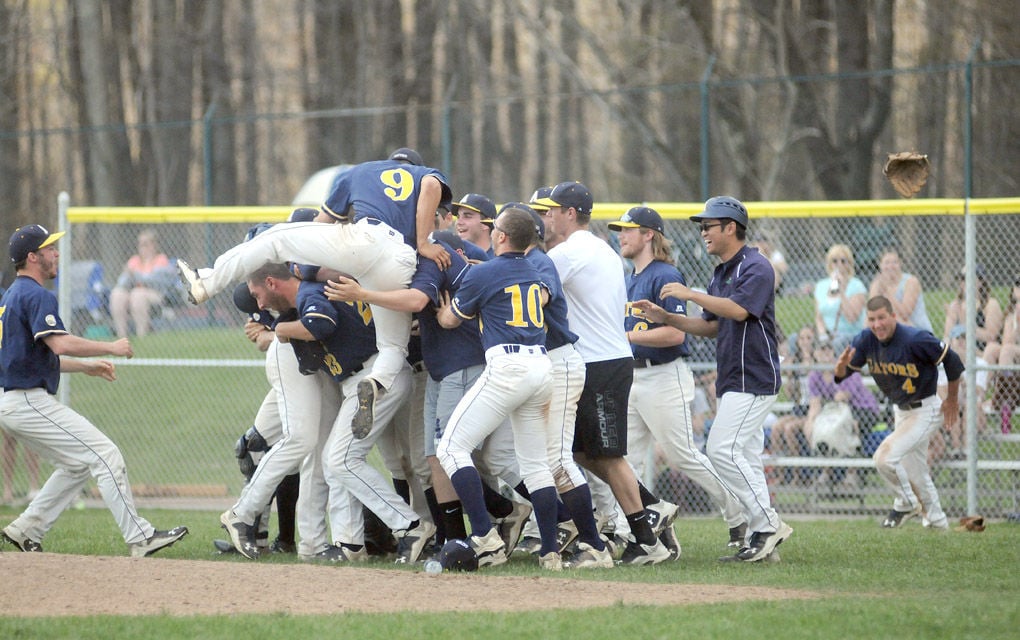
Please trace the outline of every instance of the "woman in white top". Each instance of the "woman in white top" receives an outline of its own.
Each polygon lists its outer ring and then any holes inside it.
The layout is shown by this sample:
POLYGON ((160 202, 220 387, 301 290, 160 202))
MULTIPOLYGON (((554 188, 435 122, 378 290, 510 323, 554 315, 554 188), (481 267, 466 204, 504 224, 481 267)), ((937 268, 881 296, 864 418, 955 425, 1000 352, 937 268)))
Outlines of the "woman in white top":
POLYGON ((890 299, 899 322, 918 328, 933 332, 933 327, 927 314, 920 281, 914 275, 903 273, 900 257, 896 249, 890 248, 882 253, 879 265, 879 272, 872 281, 869 292, 869 298, 880 295, 890 299))

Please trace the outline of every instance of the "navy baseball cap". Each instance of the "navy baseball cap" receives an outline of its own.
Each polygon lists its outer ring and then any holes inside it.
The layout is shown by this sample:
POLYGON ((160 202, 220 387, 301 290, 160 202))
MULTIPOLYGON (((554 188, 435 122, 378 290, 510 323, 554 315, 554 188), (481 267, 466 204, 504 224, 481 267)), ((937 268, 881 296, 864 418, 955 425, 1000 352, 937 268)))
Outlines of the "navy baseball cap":
POLYGON ((593 208, 593 199, 589 190, 584 184, 575 181, 561 182, 553 188, 548 197, 538 199, 534 204, 549 208, 558 207, 573 207, 580 215, 590 215, 593 208))
POLYGON ((746 207, 737 199, 727 196, 717 196, 707 200, 704 207, 704 211, 690 218, 693 222, 699 222, 705 219, 732 219, 746 229, 748 226, 748 213, 746 207))
POLYGON ((310 222, 314 221, 320 210, 306 207, 301 207, 293 210, 288 217, 287 222, 310 222))
POLYGON ((465 208, 480 214, 483 222, 490 222, 496 217, 496 208, 494 202, 486 196, 480 194, 468 193, 457 202, 452 205, 454 215, 459 215, 459 208, 465 208))
POLYGON ((418 166, 424 166, 424 162, 420 154, 416 151, 409 148, 403 147, 397 149, 390 154, 389 159, 409 163, 418 166))
POLYGON ((523 210, 531 216, 535 224, 536 233, 539 239, 544 241, 544 236, 545 224, 540 214, 527 204, 519 202, 510 202, 503 205, 499 210, 497 217, 502 214, 505 210, 512 208, 523 210))
POLYGON ((615 231, 619 231, 625 228, 635 228, 644 227, 664 234, 664 223, 659 213, 648 207, 638 206, 630 209, 624 214, 619 221, 609 222, 608 228, 615 231))
POLYGON ((454 571, 474 571, 478 569, 478 558, 476 553, 467 542, 461 539, 451 539, 444 544, 439 554, 439 560, 443 568, 454 571))
POLYGON ((430 238, 434 244, 441 241, 452 247, 454 250, 463 251, 464 249, 463 239, 456 233, 448 229, 434 231, 430 234, 430 238))
POLYGON ((554 188, 551 186, 543 186, 536 189, 530 198, 529 204, 534 211, 542 212, 546 211, 551 207, 539 203, 539 200, 550 197, 549 196, 554 188))
POLYGON ((66 233, 62 231, 51 233, 41 225, 31 224, 17 229, 10 238, 9 245, 9 253, 11 261, 16 264, 25 260, 29 254, 54 243, 66 233))

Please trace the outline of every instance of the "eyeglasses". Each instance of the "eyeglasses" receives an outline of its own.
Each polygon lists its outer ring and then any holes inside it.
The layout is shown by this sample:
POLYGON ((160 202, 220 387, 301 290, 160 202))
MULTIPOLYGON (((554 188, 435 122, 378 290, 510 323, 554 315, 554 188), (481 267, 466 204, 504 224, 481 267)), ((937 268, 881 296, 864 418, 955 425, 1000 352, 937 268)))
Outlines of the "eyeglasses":
POLYGON ((832 258, 831 262, 836 263, 845 263, 847 264, 851 261, 847 258, 843 257, 835 257, 833 258, 832 258))
POLYGON ((717 227, 722 227, 724 223, 717 223, 713 224, 705 223, 700 223, 700 232, 705 233, 711 229, 717 227))

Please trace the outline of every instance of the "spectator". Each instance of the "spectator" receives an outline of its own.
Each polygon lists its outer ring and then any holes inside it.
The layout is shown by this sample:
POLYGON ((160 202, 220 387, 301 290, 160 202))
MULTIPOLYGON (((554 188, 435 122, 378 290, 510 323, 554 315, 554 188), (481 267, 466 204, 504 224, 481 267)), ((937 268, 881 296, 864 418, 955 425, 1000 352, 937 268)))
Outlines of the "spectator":
MULTIPOLYGON (((1003 312, 998 299, 991 295, 991 289, 982 266, 976 264, 975 271, 977 283, 977 295, 975 321, 977 328, 975 337, 977 350, 987 362, 997 362, 999 354, 999 340, 1003 325, 1003 312)), ((966 325, 967 320, 966 315, 965 294, 966 271, 964 267, 957 275, 958 287, 957 295, 947 307, 943 336, 948 341, 951 330, 957 325, 966 325)))
POLYGON ((772 265, 775 272, 775 284, 776 292, 780 290, 784 278, 789 268, 784 255, 774 237, 770 232, 759 232, 759 237, 754 244, 762 255, 766 257, 772 265))
MULTIPOLYGON (((932 437, 929 447, 929 464, 944 457, 956 460, 965 458, 965 444, 962 419, 945 426, 941 437, 932 437), (947 437, 950 448, 946 453, 945 448, 947 437)), ((950 331, 950 348, 960 354, 966 347, 966 325, 957 325, 950 331)), ((978 369, 975 374, 975 383, 978 405, 980 406, 985 395, 988 382, 988 372, 978 369)), ((944 368, 940 368, 938 379, 938 394, 944 401, 948 392, 948 381, 944 368)), ((964 417, 966 409, 966 379, 962 378, 959 387, 958 400, 960 408, 959 415, 964 417)), ((977 415, 977 429, 980 434, 984 429, 987 421, 983 410, 978 410, 977 415)), ((987 364, 982 357, 978 357, 975 364, 980 368, 987 364)))
MULTIPOLYGON (((814 421, 825 403, 833 401, 848 403, 859 433, 863 441, 865 435, 879 419, 880 407, 875 395, 866 387, 860 376, 852 376, 838 383, 834 381, 834 372, 830 369, 812 371, 808 376, 809 406, 804 432, 810 441, 814 421)), ((817 363, 828 366, 836 362, 832 343, 820 342, 815 347, 814 358, 817 363)))
POLYGON ((864 329, 864 308, 866 301, 867 289, 861 280, 855 276, 854 256, 849 246, 842 244, 835 244, 826 252, 826 270, 830 275, 816 283, 814 294, 816 313, 816 328, 819 339, 827 339, 832 342, 834 349, 841 349, 847 345, 851 339, 864 329))
POLYGON ((128 260, 110 295, 110 308, 116 334, 120 338, 129 336, 129 315, 133 322, 136 335, 142 337, 150 332, 152 307, 162 305, 169 287, 176 281, 176 276, 166 255, 160 251, 155 232, 149 228, 139 234, 137 241, 137 253, 128 260))
POLYGON ((772 426, 770 440, 770 450, 773 455, 798 455, 807 453, 806 440, 802 437, 809 406, 808 371, 804 368, 814 363, 815 331, 809 324, 798 331, 788 361, 793 367, 784 367, 786 374, 785 388, 793 404, 791 412, 780 417, 772 426))
POLYGON ((879 264, 879 272, 871 282, 869 297, 881 295, 889 299, 893 305, 896 314, 903 324, 934 332, 926 310, 921 283, 914 275, 903 273, 899 254, 895 248, 889 248, 882 253, 879 264))
MULTIPOLYGON (((1020 308, 1016 303, 1020 297, 1020 275, 1016 275, 1011 289, 1003 327, 1001 347, 998 354, 998 364, 1002 366, 1014 366, 1020 361, 1020 308)), ((993 399, 993 407, 1000 411, 1001 429, 1003 433, 1011 432, 1013 408, 1020 403, 1020 371, 1000 371, 995 373, 995 393, 993 399)), ((986 361, 990 357, 986 348, 986 361)), ((984 417, 983 412, 979 412, 980 416, 984 417)))

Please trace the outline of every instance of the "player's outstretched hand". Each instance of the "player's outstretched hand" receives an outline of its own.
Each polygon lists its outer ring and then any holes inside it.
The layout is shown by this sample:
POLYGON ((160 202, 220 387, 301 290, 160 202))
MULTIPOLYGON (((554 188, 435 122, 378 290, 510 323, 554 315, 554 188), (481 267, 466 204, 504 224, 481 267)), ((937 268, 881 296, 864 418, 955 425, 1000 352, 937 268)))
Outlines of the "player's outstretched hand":
POLYGON ((648 300, 640 300, 632 303, 632 308, 637 310, 651 322, 658 324, 665 324, 669 313, 654 303, 648 300))
POLYGON ((443 270, 447 269, 451 264, 451 257, 444 247, 438 244, 426 243, 418 247, 418 252, 422 257, 433 260, 443 270))
POLYGON ((129 358, 133 357, 133 349, 128 338, 121 338, 110 343, 110 355, 119 356, 129 358))
POLYGON ((86 375, 100 377, 108 381, 112 381, 116 380, 115 368, 112 362, 104 360, 92 360, 86 361, 82 361, 84 366, 83 371, 86 375))
POLYGON ((847 375, 848 366, 855 352, 855 348, 851 346, 847 346, 840 355, 837 360, 834 370, 836 375, 842 378, 847 375))
POLYGON ((325 285, 324 292, 328 300, 332 301, 349 302, 354 302, 364 300, 364 291, 358 282, 350 278, 343 276, 337 276, 336 280, 328 280, 325 285))

